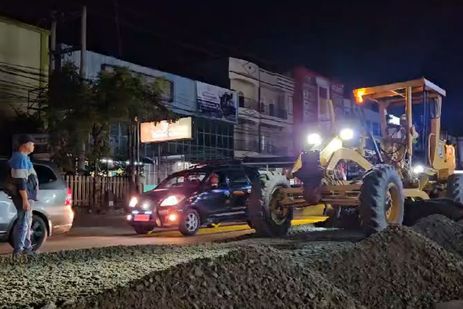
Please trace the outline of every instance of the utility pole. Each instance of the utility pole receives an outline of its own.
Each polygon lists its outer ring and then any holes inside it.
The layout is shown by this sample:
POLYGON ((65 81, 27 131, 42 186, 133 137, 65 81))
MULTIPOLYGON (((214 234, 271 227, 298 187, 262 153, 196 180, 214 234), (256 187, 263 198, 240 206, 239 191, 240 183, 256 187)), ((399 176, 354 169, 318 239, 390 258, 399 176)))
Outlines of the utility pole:
POLYGON ((87 35, 87 10, 86 6, 82 6, 81 21, 81 44, 80 65, 80 75, 82 79, 86 78, 86 65, 87 35))
MULTIPOLYGON (((80 69, 79 73, 83 81, 86 77, 86 51, 87 23, 87 11, 86 6, 83 5, 81 15, 81 44, 80 65, 80 69)), ((86 144, 84 141, 81 146, 81 151, 79 161, 79 169, 84 171, 85 165, 85 160, 86 144)))
POLYGON ((118 53, 118 57, 121 58, 122 58, 122 47, 120 26, 119 17, 119 5, 118 0, 114 0, 114 17, 116 29, 117 37, 118 53))
POLYGON ((56 60, 55 62, 56 54, 56 38, 57 28, 56 11, 52 12, 51 17, 52 21, 51 21, 50 42, 49 63, 50 63, 49 70, 49 78, 55 70, 56 66, 56 60))

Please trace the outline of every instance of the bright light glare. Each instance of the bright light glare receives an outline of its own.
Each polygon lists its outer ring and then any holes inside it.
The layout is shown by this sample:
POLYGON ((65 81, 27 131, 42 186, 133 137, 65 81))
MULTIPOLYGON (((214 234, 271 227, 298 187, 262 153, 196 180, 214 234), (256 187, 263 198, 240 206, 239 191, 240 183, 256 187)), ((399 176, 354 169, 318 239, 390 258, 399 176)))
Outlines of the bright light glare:
POLYGON ((363 104, 364 103, 364 99, 363 96, 365 95, 366 91, 366 89, 365 88, 361 88, 359 89, 355 89, 354 92, 355 103, 359 105, 363 104))
POLYGON ((317 133, 312 133, 308 135, 307 140, 309 145, 317 146, 321 144, 322 142, 322 137, 317 133))
POLYGON ((169 221, 173 222, 177 220, 177 214, 173 213, 171 214, 169 214, 168 219, 169 221))
POLYGON ((346 141, 349 140, 353 139, 354 135, 354 131, 352 129, 348 128, 345 128, 340 131, 340 135, 339 135, 341 139, 346 141))
POLYGON ((179 196, 171 195, 173 196, 169 196, 165 199, 164 199, 160 205, 161 206, 174 206, 178 204, 181 200, 183 198, 177 197, 179 196))
POLYGON ((149 202, 145 202, 142 204, 142 207, 144 210, 148 210, 150 207, 150 203, 149 202))
POLYGON ((422 165, 418 165, 414 167, 413 168, 413 173, 418 174, 420 174, 424 172, 424 166, 422 165))
POLYGON ((128 214, 126 218, 128 220, 126 221, 131 221, 132 219, 132 215, 130 214, 128 214))
POLYGON ((129 206, 130 207, 135 207, 138 203, 138 199, 137 197, 133 197, 130 199, 129 206))

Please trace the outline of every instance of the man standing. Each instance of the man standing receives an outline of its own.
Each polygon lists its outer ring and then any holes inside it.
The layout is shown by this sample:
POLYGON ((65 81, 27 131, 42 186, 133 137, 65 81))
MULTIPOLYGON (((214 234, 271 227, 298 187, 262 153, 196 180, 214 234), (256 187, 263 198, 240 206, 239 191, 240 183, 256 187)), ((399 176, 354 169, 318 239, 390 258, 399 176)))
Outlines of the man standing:
POLYGON ((37 176, 30 159, 29 156, 34 150, 34 139, 28 135, 21 135, 18 139, 18 147, 16 152, 14 152, 9 162, 11 170, 11 176, 16 186, 18 194, 13 197, 13 202, 17 210, 17 221, 15 230, 13 231, 14 247, 13 257, 16 257, 22 254, 33 255, 33 249, 31 241, 32 209, 33 203, 37 200, 38 186, 38 181, 37 176))

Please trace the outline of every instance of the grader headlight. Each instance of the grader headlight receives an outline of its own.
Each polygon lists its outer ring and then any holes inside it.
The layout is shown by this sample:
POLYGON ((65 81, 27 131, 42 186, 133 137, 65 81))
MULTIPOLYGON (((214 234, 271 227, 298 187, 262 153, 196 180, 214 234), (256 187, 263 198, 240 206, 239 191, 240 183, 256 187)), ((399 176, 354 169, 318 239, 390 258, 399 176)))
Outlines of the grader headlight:
POLYGON ((339 136, 343 141, 347 141, 353 139, 354 137, 354 131, 352 129, 348 128, 345 128, 340 131, 339 136))
POLYGON ((308 144, 315 147, 321 145, 321 144, 323 140, 320 134, 316 133, 312 133, 308 135, 307 140, 308 144))
POLYGON ((422 165, 418 165, 414 166, 412 170, 414 174, 421 174, 425 172, 425 167, 422 165))

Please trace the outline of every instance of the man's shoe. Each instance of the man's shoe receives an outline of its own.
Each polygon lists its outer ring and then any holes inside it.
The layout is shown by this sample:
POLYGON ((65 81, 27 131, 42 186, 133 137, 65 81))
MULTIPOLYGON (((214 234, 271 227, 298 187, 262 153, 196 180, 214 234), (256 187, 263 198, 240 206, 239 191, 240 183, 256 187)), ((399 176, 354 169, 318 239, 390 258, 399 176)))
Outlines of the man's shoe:
POLYGON ((28 258, 34 258, 38 255, 37 254, 35 251, 29 250, 27 250, 23 252, 24 253, 22 254, 28 258))
POLYGON ((12 256, 11 257, 11 261, 14 263, 22 263, 24 260, 24 256, 23 252, 13 252, 12 256))
POLYGON ((19 259, 21 257, 22 253, 23 252, 18 251, 20 252, 13 252, 12 255, 12 259, 15 260, 19 259))

